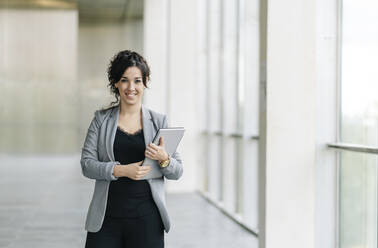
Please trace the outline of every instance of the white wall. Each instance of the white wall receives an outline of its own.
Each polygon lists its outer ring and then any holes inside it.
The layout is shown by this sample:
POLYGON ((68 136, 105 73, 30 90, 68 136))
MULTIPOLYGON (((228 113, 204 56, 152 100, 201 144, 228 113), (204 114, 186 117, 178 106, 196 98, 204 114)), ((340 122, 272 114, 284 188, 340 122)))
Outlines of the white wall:
POLYGON ((144 5, 144 56, 149 64, 151 71, 151 82, 150 89, 146 93, 144 102, 147 106, 156 111, 168 114, 168 117, 170 126, 184 126, 186 130, 184 137, 178 149, 183 160, 184 170, 183 176, 177 181, 167 180, 167 191, 172 192, 193 191, 200 187, 197 177, 197 167, 201 165, 197 163, 197 155, 195 150, 198 145, 199 136, 198 131, 197 116, 200 110, 196 109, 196 82, 197 78, 196 65, 196 12, 197 10, 196 1, 182 0, 177 0, 173 1, 167 0, 158 1, 150 0, 145 0, 144 5))

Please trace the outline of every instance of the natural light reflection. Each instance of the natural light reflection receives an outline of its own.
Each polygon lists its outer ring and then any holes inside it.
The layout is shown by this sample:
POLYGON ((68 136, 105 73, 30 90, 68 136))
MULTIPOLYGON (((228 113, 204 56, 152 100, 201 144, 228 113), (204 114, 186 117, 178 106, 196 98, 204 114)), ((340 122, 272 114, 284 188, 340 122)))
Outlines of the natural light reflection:
MULTIPOLYGON (((378 62, 378 0, 366 0, 360 1, 344 0, 342 11, 342 42, 341 65, 341 141, 361 145, 378 146, 378 72, 377 68, 378 62)), ((378 163, 377 156, 373 155, 341 152, 340 177, 340 248, 377 248, 377 167, 378 163)))
POLYGON ((378 24, 378 1, 374 0, 353 1, 349 0, 343 1, 342 38, 341 70, 342 110, 342 142, 362 144, 376 146, 378 143, 378 136, 377 132, 378 126, 378 73, 377 69, 378 59, 378 29, 376 28, 378 24))

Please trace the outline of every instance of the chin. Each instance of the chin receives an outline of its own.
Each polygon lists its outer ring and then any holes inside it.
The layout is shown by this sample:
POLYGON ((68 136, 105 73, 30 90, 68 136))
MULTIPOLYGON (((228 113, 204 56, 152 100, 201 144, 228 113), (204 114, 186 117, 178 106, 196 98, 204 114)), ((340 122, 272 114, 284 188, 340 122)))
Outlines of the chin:
POLYGON ((124 100, 125 104, 130 105, 135 105, 139 103, 139 100, 135 100, 129 101, 131 100, 125 100, 125 102, 124 100))

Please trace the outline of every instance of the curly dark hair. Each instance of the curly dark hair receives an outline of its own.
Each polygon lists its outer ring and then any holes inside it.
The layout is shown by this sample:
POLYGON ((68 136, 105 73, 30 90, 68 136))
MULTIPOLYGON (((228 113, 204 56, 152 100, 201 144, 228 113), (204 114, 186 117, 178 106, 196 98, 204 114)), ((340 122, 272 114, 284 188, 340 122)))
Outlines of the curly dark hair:
POLYGON ((135 66, 139 68, 142 74, 142 80, 145 87, 147 88, 147 78, 151 79, 150 78, 150 69, 147 63, 143 57, 135 51, 128 50, 124 50, 119 52, 112 57, 107 70, 108 78, 109 82, 108 86, 110 89, 111 93, 115 96, 116 100, 110 103, 110 106, 117 104, 120 100, 119 99, 120 95, 118 90, 115 85, 121 78, 124 72, 130 67, 135 66))

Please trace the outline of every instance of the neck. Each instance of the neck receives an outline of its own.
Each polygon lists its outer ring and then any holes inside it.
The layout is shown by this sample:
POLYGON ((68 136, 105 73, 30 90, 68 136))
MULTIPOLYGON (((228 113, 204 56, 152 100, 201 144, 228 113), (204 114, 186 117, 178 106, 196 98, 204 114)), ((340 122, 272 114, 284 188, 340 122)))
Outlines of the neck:
POLYGON ((123 116, 128 116, 139 115, 141 112, 141 103, 139 103, 132 105, 127 104, 122 101, 120 103, 120 115, 123 116))

